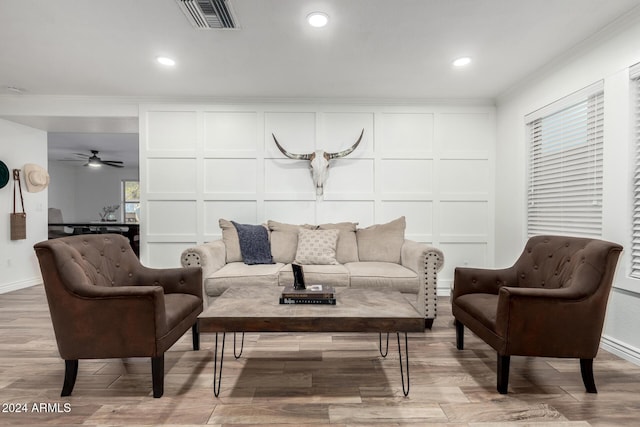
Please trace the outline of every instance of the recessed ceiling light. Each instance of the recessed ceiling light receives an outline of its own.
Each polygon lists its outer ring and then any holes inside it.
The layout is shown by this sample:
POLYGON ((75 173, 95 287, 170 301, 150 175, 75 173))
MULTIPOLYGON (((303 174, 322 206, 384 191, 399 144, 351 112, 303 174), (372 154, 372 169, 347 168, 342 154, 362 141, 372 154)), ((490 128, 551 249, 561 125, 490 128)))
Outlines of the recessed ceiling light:
POLYGON ((322 12, 313 12, 307 16, 307 20, 310 25, 317 28, 323 27, 327 25, 328 21, 328 15, 322 12))
POLYGON ((452 62, 455 67, 463 67, 469 65, 471 62, 471 58, 467 57, 461 57, 452 62))
POLYGON ((172 58, 161 56, 160 56, 156 58, 157 62, 163 65, 168 66, 175 66, 176 62, 172 58))

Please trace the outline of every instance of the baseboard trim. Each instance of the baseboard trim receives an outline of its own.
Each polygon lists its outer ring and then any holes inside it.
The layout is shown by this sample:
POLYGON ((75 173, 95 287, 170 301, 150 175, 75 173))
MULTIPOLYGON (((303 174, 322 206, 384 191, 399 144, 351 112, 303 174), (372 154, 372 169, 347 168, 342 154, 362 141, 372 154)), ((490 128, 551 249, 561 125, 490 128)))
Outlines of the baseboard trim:
POLYGON ((22 289, 41 284, 43 280, 39 277, 35 277, 28 279, 24 280, 10 283, 0 284, 0 294, 8 293, 9 292, 22 289))
POLYGON ((640 366, 640 349, 636 348, 625 343, 610 337, 606 336, 602 336, 601 343, 601 347, 605 350, 622 358, 635 364, 640 366))

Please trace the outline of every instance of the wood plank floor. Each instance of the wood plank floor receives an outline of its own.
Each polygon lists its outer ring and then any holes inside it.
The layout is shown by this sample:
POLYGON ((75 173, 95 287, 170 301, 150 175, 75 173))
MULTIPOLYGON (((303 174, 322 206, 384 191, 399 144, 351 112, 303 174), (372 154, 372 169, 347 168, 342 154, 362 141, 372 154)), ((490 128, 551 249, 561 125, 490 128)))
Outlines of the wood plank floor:
POLYGON ((190 332, 166 353, 164 398, 152 399, 149 359, 120 359, 81 361, 77 382, 72 397, 60 398, 64 367, 58 355, 43 288, 36 286, 0 296, 0 425, 82 425, 95 426, 128 425, 305 426, 490 426, 517 425, 538 426, 637 425, 640 421, 640 367, 601 350, 594 364, 598 395, 585 394, 577 360, 512 357, 509 395, 499 395, 496 391, 496 356, 489 347, 467 331, 464 351, 456 351, 450 307, 446 299, 442 299, 433 329, 409 336, 411 388, 408 398, 402 395, 396 339, 392 339, 388 358, 379 357, 377 334, 251 334, 246 336, 243 356, 237 360, 232 357, 233 339, 227 338, 221 398, 215 398, 212 391, 214 334, 203 334, 200 352, 191 351, 190 332))

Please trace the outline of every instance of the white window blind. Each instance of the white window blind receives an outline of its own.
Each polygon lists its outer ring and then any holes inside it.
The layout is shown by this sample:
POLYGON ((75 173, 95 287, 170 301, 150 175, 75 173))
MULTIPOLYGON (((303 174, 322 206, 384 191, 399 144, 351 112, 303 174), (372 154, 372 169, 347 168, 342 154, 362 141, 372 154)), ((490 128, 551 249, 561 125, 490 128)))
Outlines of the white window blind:
POLYGON ((543 234, 566 234, 570 235, 600 237, 602 229, 602 171, 603 149, 603 94, 602 85, 598 84, 572 95, 527 116, 530 139, 527 226, 529 236, 543 234))
POLYGON ((640 278, 640 63, 630 68, 631 85, 630 85, 634 102, 633 118, 632 122, 635 141, 635 166, 633 186, 632 238, 631 245, 631 277, 640 278))

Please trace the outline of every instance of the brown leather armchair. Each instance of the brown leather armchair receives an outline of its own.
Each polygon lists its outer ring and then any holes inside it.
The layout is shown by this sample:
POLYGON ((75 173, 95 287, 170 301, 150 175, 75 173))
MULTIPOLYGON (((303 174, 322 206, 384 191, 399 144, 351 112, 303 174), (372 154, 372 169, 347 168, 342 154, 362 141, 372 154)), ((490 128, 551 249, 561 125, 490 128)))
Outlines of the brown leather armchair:
POLYGON ((455 268, 452 311, 455 318, 457 349, 462 350, 464 346, 463 334, 465 326, 497 351, 497 389, 502 395, 507 393, 510 355, 573 358, 580 358, 582 378, 587 391, 597 393, 593 376, 593 361, 598 351, 608 299, 618 258, 622 249, 621 245, 596 239, 556 236, 537 236, 529 239, 521 255, 511 268, 495 270, 468 268, 455 268))
POLYGON ((192 327, 194 351, 199 349, 199 336, 197 326, 197 316, 203 310, 201 268, 150 269, 141 265, 125 236, 110 234, 88 234, 61 238, 38 243, 34 246, 40 265, 54 330, 60 355, 65 361, 65 377, 61 396, 71 395, 76 379, 79 359, 151 357, 152 365, 153 395, 160 398, 163 394, 164 376, 164 354, 188 329, 192 327))

